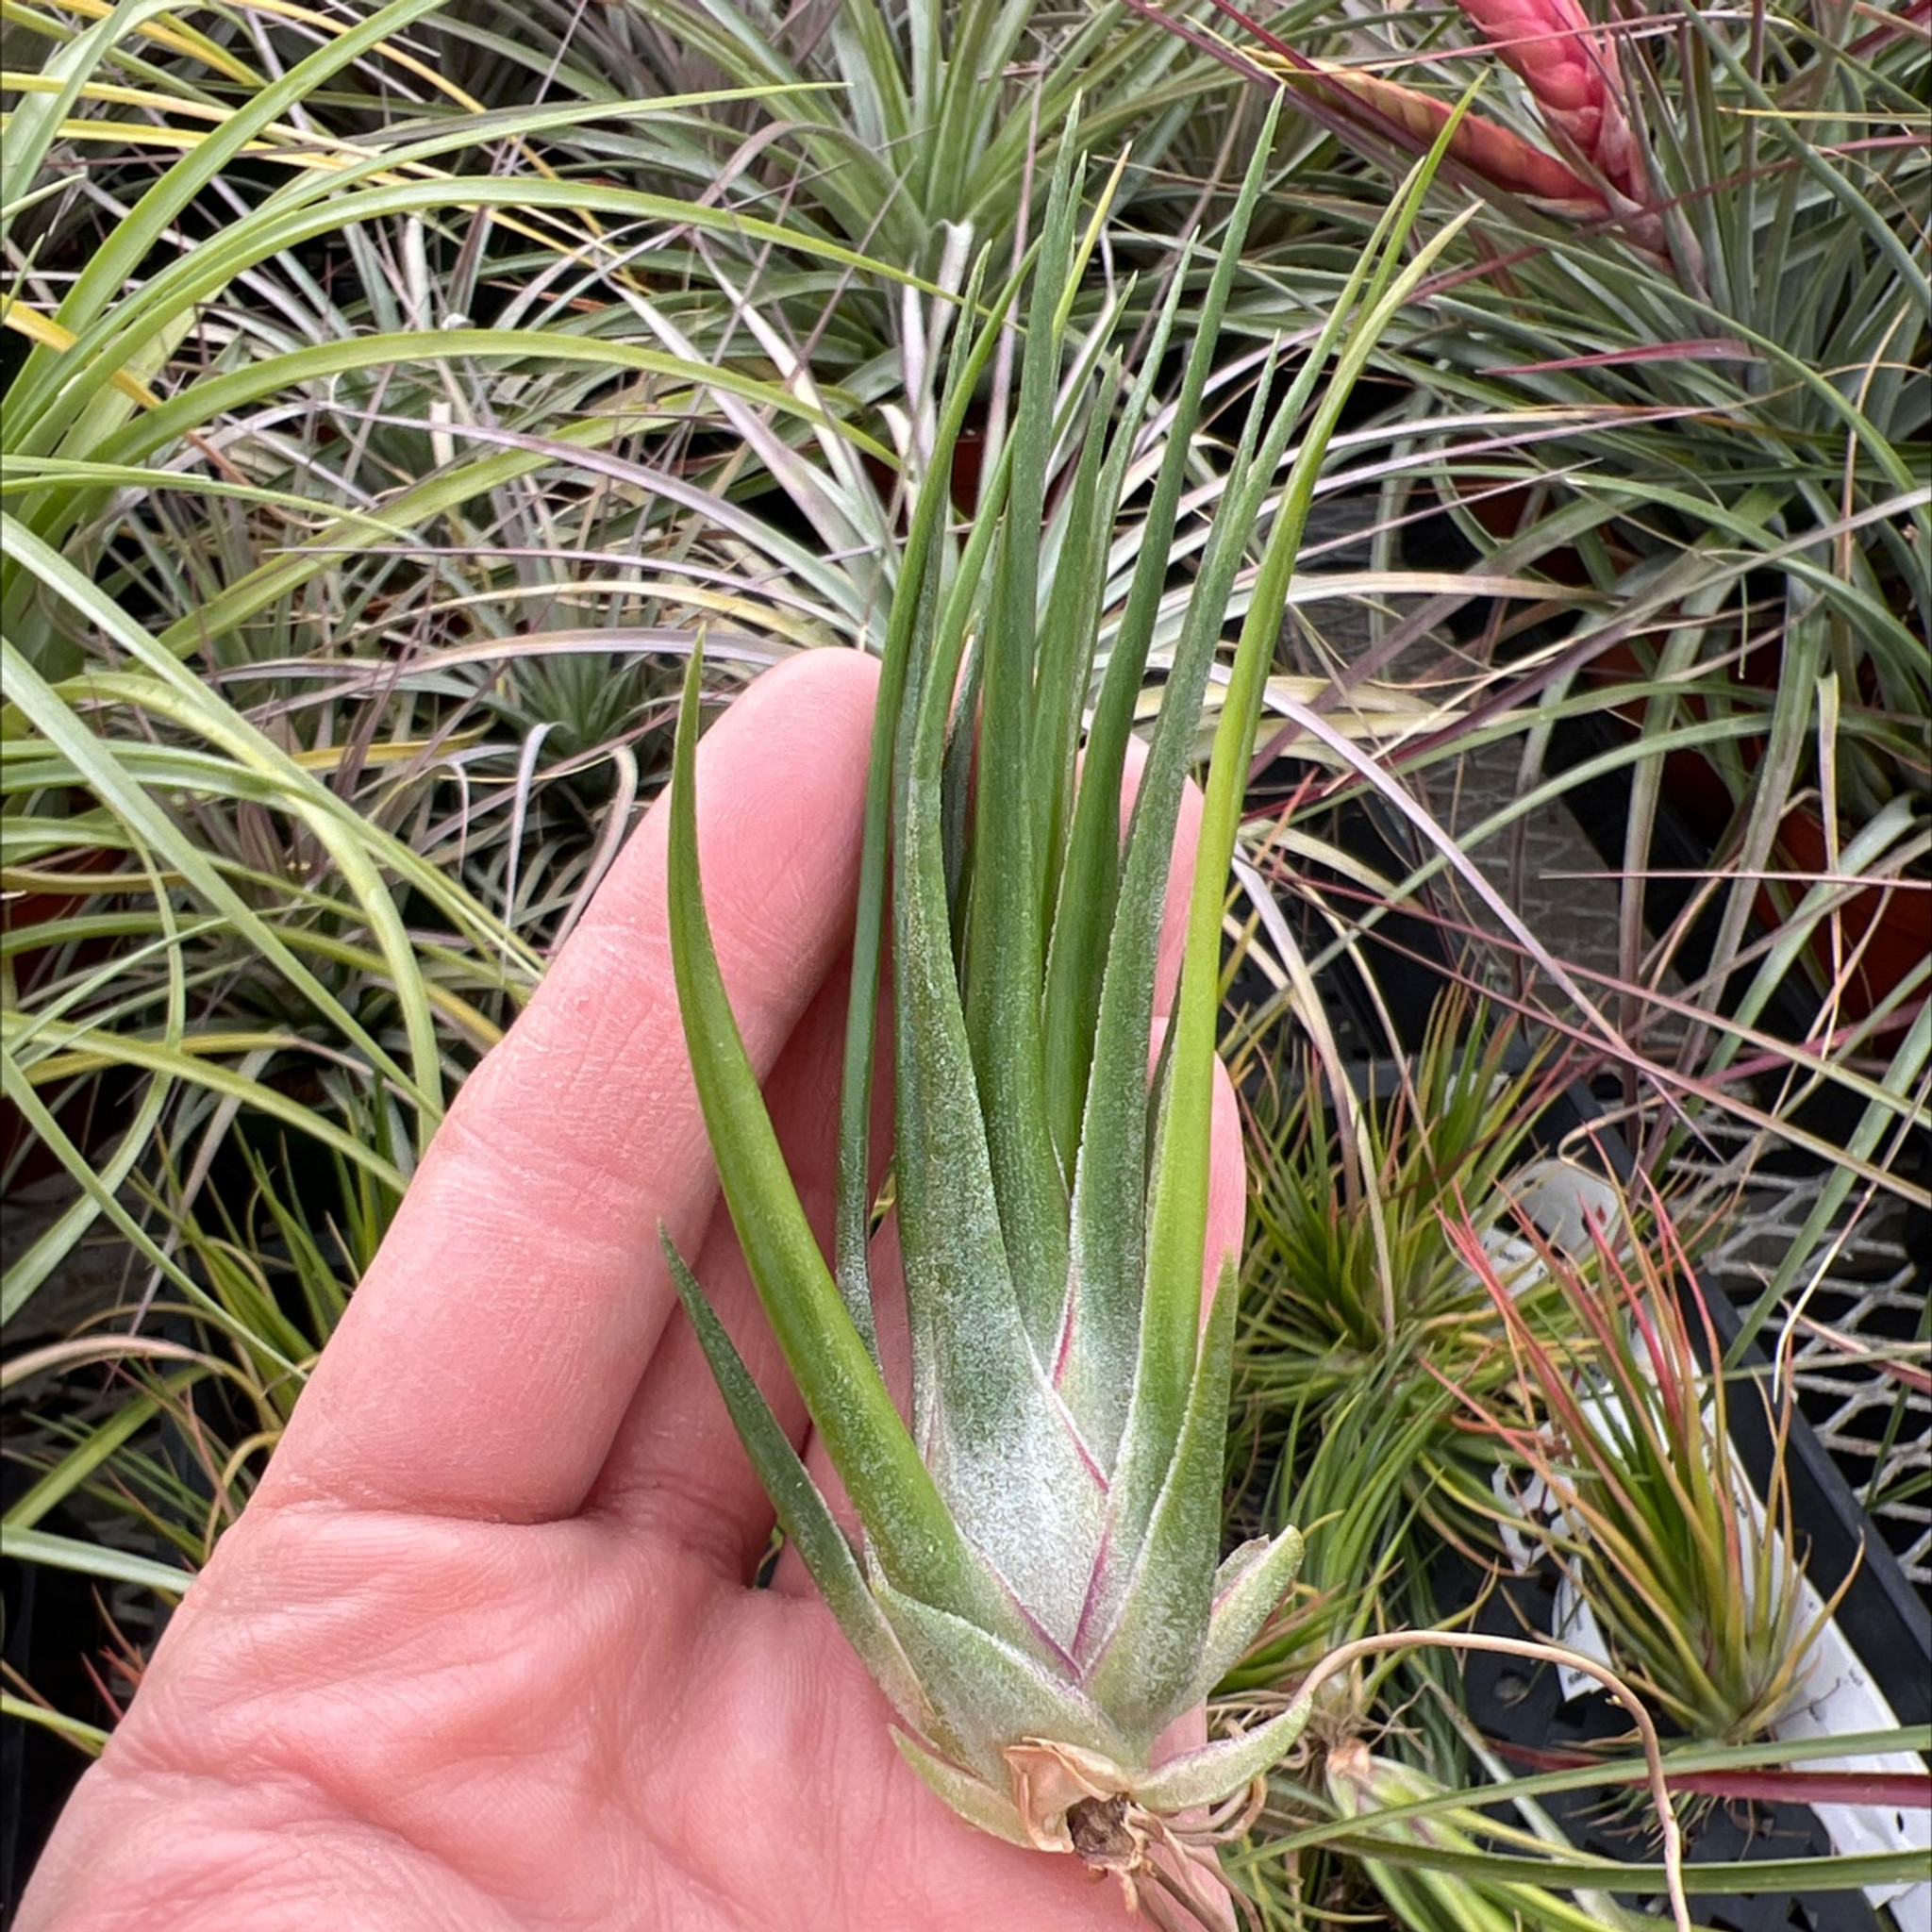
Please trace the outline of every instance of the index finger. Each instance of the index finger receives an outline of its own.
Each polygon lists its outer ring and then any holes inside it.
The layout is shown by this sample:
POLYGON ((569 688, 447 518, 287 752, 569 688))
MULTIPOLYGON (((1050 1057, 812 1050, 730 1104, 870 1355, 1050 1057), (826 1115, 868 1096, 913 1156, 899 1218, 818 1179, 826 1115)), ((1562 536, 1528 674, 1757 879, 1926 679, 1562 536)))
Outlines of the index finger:
MULTIPOLYGON (((441 1128, 376 1258, 318 1364, 261 1489, 264 1503, 325 1496, 370 1506, 538 1522, 574 1513, 593 1482, 675 1299, 657 1240, 660 1221, 688 1246, 701 1231, 717 1186, 679 1021, 666 926, 666 817, 662 800, 647 814, 525 1012, 471 1076, 441 1128)), ((763 1076, 850 937, 876 666, 860 653, 822 649, 794 658, 756 681, 705 737, 696 758, 700 858, 718 958, 752 1061, 763 1076)))

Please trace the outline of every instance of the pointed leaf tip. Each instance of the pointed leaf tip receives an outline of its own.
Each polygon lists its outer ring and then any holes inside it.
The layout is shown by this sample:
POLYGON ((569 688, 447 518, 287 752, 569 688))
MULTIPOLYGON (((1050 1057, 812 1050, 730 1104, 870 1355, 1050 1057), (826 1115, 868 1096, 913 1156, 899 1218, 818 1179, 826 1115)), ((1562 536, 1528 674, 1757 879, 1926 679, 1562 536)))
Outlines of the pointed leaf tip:
POLYGON ((1189 1692, 1190 1702, 1205 1702, 1219 1681, 1248 1649, 1286 1595, 1303 1560, 1304 1545, 1300 1532, 1290 1526, 1271 1541, 1257 1538, 1241 1546, 1223 1563, 1216 1578, 1215 1599, 1200 1664, 1189 1692))

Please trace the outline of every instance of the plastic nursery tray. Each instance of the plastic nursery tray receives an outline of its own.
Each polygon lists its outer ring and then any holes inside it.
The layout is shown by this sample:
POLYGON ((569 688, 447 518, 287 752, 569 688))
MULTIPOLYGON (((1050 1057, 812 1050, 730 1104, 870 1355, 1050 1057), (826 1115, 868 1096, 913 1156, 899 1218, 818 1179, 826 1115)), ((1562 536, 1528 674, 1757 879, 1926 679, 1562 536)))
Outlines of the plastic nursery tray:
MULTIPOLYGON (((1713 1932, 1882 1932, 1880 1907, 1862 1891, 1760 1891, 1716 1898, 1696 1895, 1693 1867, 1705 1863, 1822 1858, 1834 1852, 1834 1840, 1818 1812, 1800 1803, 1706 1801, 1684 1819, 1695 1919, 1713 1932)), ((1467 1708, 1508 1768, 1521 1775, 1551 1768, 1629 1736, 1629 1714, 1596 1688, 1573 1697, 1564 1672, 1506 1657, 1473 1651, 1462 1668, 1467 1708)), ((1480 1603, 1469 1625, 1479 1633, 1502 1636, 1551 1635, 1557 1623, 1557 1578, 1551 1565, 1492 1582, 1460 1559, 1444 1557, 1432 1577, 1441 1612, 1447 1618, 1480 1603)), ((1540 1802, 1578 1850, 1624 1862, 1657 1862, 1657 1840, 1647 1793, 1636 1791, 1609 1799, 1600 1791, 1545 1793, 1540 1802)), ((1623 1897, 1627 1908, 1657 1910, 1657 1901, 1623 1897)))

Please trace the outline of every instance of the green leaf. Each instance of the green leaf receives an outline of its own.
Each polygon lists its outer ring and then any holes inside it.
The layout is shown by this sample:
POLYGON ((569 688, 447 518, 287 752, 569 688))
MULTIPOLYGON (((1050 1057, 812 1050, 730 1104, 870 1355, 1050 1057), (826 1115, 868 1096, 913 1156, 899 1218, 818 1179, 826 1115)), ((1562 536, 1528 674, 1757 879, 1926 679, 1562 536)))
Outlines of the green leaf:
MULTIPOLYGON (((870 1155, 870 1133, 898 741, 910 665, 928 647, 939 595, 938 533, 949 508, 951 459, 979 375, 991 356, 995 334, 990 325, 971 341, 962 331, 955 340, 945 408, 935 442, 932 463, 913 502, 900 582, 888 622, 870 751, 841 1099, 841 1125, 835 1255, 841 1293, 868 1347, 874 1347, 868 1257, 874 1200, 870 1155)), ((978 309, 979 277, 967 284, 966 312, 978 309)), ((1008 290, 994 302, 993 318, 1003 317, 1013 291, 1008 290)))
POLYGON ((1034 722, 1060 692, 1035 689, 1041 517, 1062 345, 1051 324, 1068 273, 1074 225, 1070 155, 1063 148, 1054 174, 1043 242, 1036 265, 1017 415, 1008 451, 1008 497, 1001 521, 983 634, 983 685, 973 849, 998 858, 973 870, 965 957, 964 1016, 1009 1276, 1035 1354, 1050 1359, 1067 1292, 1066 1191, 1057 1165, 1047 1116, 1039 991, 1044 948, 1036 879, 1036 811, 1031 791, 1034 722))
POLYGON ((669 850, 670 936, 679 1007, 694 1077, 723 1188, 757 1291, 809 1412, 888 1574, 927 1600, 1005 1628, 1014 1622, 996 1586, 969 1550, 895 1408, 864 1339, 857 1329, 822 1256, 788 1171, 722 982, 706 912, 698 870, 695 765, 703 654, 693 651, 684 689, 674 758, 669 850))
POLYGON ((0 1691, 0 1716, 42 1727, 64 1739, 91 1756, 98 1756, 105 1746, 110 1734, 103 1728, 50 1709, 7 1691, 0 1691))
POLYGON ((1113 1757, 1131 1758, 1122 1732, 1107 1711, 1074 1686, 1040 1654, 993 1637, 976 1624, 915 1599, 878 1575, 873 1583, 906 1656, 937 1710, 961 1739, 962 1763, 986 1781, 1003 1789, 1008 1776, 1002 1753, 1006 1742, 1037 1737, 1080 1745, 1113 1757))
MULTIPOLYGON (((9 1532, 33 1528, 50 1509, 92 1475, 96 1470, 159 1412, 160 1403, 153 1396, 138 1395, 125 1399, 108 1420, 92 1427, 0 1518, 0 1527, 9 1532)), ((175 1394, 199 1377, 200 1371, 171 1379, 170 1392, 175 1394)))
POLYGON ((1208 1636, 1183 1707, 1205 1701, 1226 1673, 1241 1659, 1280 1605, 1297 1574, 1305 1553, 1303 1537, 1291 1526, 1273 1539, 1255 1538, 1229 1555, 1217 1573, 1208 1636))
POLYGON ((112 1548, 31 1528, 0 1531, 0 1554, 18 1561, 72 1571, 112 1583, 123 1583, 180 1598, 194 1579, 190 1572, 112 1548))
POLYGON ((853 1648, 907 1722, 930 1734, 934 1721, 926 1700, 878 1603, 868 1587, 851 1545, 666 1230, 660 1228, 660 1241, 677 1292, 697 1335, 737 1431, 774 1508, 780 1529, 795 1548, 853 1648))
POLYGON ((1218 1740, 1164 1762, 1136 1783, 1137 1797, 1150 1808, 1170 1812, 1216 1804, 1272 1769, 1293 1745, 1306 1727, 1313 1707, 1307 1699, 1297 1697, 1284 1712, 1251 1730, 1218 1740))
POLYGON ((1108 1575, 1121 1577, 1125 1589, 1116 1599, 1102 1593, 1094 1607, 1095 1624, 1105 1632, 1087 1680, 1092 1697, 1131 1730, 1152 1735, 1188 1708, 1209 1636, 1216 1558, 1219 1551, 1229 1380, 1238 1289, 1232 1265, 1224 1268, 1209 1317, 1173 1461, 1130 1567, 1124 1554, 1135 1545, 1116 1542, 1108 1575))
POLYGON ((892 1740, 921 1779, 956 1813, 979 1829, 1007 1841, 1031 1849, 1032 1845, 1014 1805, 982 1779, 934 1755, 915 1739, 895 1728, 892 1740))
POLYGON ((897 1141, 896 1167, 902 1257, 914 1346, 913 1415, 918 1441, 965 1533, 1059 1641, 1069 1641, 1077 1624, 1102 1521, 1101 1483, 1034 1352, 1011 1278, 954 961, 944 875, 941 772, 958 637, 909 683, 894 886, 897 1141))
MULTIPOLYGON (((1193 433, 1245 233, 1263 179, 1274 118, 1270 110, 1203 301, 1120 628, 1089 735, 1071 846, 1058 901, 1046 991, 1047 1040, 1059 1081, 1062 1135, 1072 1115, 1079 1124, 1069 1250, 1080 1301, 1058 1379, 1095 1454, 1111 1470, 1115 1462, 1142 1346, 1147 1122, 1146 1077, 1158 939, 1191 724, 1188 698, 1179 694, 1141 776, 1122 873, 1119 812, 1126 746, 1166 572, 1193 433)), ((1205 563, 1188 609, 1200 686, 1239 558, 1241 508, 1234 504, 1216 521, 1216 558, 1205 563)), ((1184 258, 1171 300, 1177 300, 1186 267, 1184 258)))

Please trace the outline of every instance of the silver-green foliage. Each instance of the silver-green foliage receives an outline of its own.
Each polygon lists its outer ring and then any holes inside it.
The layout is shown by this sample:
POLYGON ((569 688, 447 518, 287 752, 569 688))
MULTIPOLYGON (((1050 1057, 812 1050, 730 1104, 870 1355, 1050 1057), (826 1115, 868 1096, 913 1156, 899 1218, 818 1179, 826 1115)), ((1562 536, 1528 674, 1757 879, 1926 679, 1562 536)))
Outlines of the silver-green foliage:
POLYGON ((1277 1605, 1300 1553, 1293 1530, 1244 1545, 1217 1567, 1233 1292, 1202 1308, 1220 913, 1256 717, 1322 452, 1374 335, 1414 287, 1444 236, 1397 271, 1419 185, 1410 183, 1283 394, 1257 393, 1203 558, 1124 844, 1117 816, 1124 763, 1202 395, 1262 164, 1258 156, 1197 317, 1168 444, 1077 768, 1080 724, 1095 679, 1100 570, 1176 304, 1135 382, 1066 335, 1085 250, 1065 161, 1032 260, 1022 378, 1011 429, 957 558, 941 543, 949 450, 1024 277, 955 346, 939 447, 915 504, 889 630, 870 775, 846 1067, 837 1256, 826 1266, 792 1187, 724 997, 701 902, 692 786, 699 682, 687 684, 673 785, 671 930, 688 1042, 728 1204, 767 1315, 864 1531, 852 1547, 686 1270, 675 1264, 686 1304, 786 1532, 901 1718, 906 1755, 958 1810, 1015 1841, 1073 1850, 1081 1803, 1100 1799, 1151 1821, 1241 1791, 1288 1743, 1303 1712, 1153 1768, 1155 1739, 1208 1692, 1277 1605), (1211 766, 1178 1002, 1148 1091, 1158 927, 1190 744, 1237 581, 1294 433, 1302 444, 1257 558, 1211 766), (873 1340, 867 1124, 889 882, 896 1105, 895 1198, 913 1352, 909 1423, 894 1407, 873 1340), (1055 448, 1070 451, 1074 507, 1049 569, 1039 536, 1055 448), (962 722, 978 715, 973 786, 962 722))

